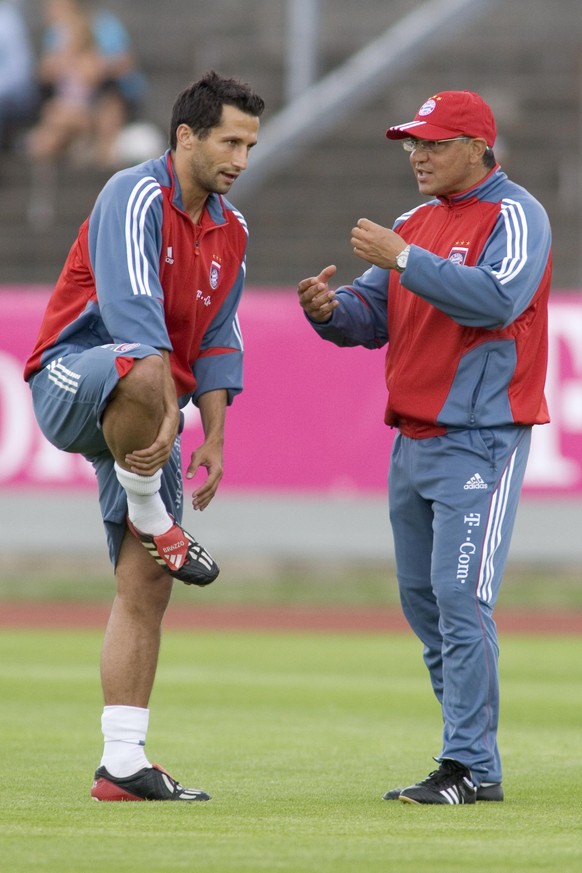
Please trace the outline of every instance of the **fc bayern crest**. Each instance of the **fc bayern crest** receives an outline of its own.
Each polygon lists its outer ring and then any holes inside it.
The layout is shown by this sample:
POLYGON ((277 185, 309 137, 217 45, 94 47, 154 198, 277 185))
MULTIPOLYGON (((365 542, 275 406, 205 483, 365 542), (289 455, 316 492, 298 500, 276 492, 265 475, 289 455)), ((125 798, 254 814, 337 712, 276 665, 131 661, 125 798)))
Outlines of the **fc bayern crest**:
POLYGON ((220 277, 221 264, 214 260, 212 260, 211 264, 209 278, 211 287, 214 291, 218 286, 220 277))
POLYGON ((436 106, 436 101, 432 98, 431 98, 425 102, 419 110, 418 113, 419 116, 425 116, 431 114, 435 110, 436 106))
POLYGON ((454 246, 451 250, 448 257, 449 261, 457 265, 461 266, 465 264, 466 259, 468 252, 468 248, 459 246, 454 246))

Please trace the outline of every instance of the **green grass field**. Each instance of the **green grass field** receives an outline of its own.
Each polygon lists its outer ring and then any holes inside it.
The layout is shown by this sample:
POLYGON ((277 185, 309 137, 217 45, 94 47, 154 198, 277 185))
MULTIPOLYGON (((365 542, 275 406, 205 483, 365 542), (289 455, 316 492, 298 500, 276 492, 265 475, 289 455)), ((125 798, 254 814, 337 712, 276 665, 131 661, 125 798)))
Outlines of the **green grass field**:
POLYGON ((0 870, 4 873, 81 873, 98 871, 170 871, 324 873, 495 871, 502 873, 578 873, 582 868, 582 819, 580 799, 580 743, 582 716, 580 638, 504 636, 501 661, 503 699, 501 741, 505 767, 506 803, 459 807, 418 807, 380 800, 386 788, 424 776, 433 766, 431 757, 439 748, 440 721, 415 639, 409 635, 359 635, 169 632, 165 635, 150 724, 147 753, 185 783, 207 789, 214 797, 208 804, 97 804, 89 798, 90 781, 102 749, 99 722, 101 703, 97 664, 102 634, 98 631, 1 631, 0 636, 0 763, 0 870))

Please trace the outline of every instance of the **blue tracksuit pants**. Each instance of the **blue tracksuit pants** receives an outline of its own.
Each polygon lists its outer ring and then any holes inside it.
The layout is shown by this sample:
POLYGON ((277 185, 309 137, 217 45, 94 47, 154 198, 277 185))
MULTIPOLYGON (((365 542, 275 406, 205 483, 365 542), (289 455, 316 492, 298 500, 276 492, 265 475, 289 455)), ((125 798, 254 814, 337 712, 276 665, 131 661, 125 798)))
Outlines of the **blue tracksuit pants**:
POLYGON ((475 783, 501 781, 502 775, 497 740, 499 711, 498 644, 493 612, 506 561, 531 440, 531 427, 509 427, 475 430, 456 430, 440 437, 414 440, 398 434, 393 447, 389 476, 389 506, 395 546, 396 567, 402 607, 409 624, 424 645, 424 658, 436 697, 441 704, 443 721, 443 745, 436 759, 453 758, 470 768, 475 783))

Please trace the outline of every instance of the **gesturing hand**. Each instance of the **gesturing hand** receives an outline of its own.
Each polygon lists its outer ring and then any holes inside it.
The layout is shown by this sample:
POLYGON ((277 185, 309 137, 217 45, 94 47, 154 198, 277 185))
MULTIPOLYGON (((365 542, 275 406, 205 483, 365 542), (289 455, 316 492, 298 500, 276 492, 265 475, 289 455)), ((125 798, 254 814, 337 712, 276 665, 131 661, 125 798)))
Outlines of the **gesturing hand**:
POLYGON ((328 281, 336 273, 336 265, 329 265, 321 271, 318 276, 306 278, 298 283, 297 290, 300 304, 310 319, 316 322, 324 322, 329 320, 333 311, 339 304, 335 297, 335 292, 329 288, 328 281))
POLYGON ((360 218, 351 233, 351 243, 355 255, 369 263, 384 269, 394 269, 396 256, 407 246, 405 240, 391 230, 364 218, 360 218))

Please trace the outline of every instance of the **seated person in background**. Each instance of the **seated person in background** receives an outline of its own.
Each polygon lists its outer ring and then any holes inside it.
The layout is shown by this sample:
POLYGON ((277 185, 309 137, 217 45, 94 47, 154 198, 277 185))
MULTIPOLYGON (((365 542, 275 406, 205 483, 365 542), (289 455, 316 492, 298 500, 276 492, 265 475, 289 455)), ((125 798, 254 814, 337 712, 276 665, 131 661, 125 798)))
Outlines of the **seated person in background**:
POLYGON ((128 122, 136 121, 146 90, 146 83, 143 74, 138 70, 127 30, 115 15, 105 10, 97 10, 92 17, 93 34, 105 62, 105 76, 100 86, 95 107, 96 159, 98 164, 105 167, 113 167, 116 163, 115 149, 119 134, 128 122))
MULTIPOLYGON (((64 126, 60 101, 57 121, 62 134, 54 145, 57 151, 66 149, 73 139, 85 136, 84 161, 103 167, 111 167, 115 161, 114 155, 117 138, 123 127, 136 116, 145 92, 145 80, 136 67, 127 30, 115 15, 105 10, 94 10, 86 0, 45 0, 44 10, 46 22, 38 77, 45 96, 45 106, 50 109, 50 130, 54 135, 54 96, 63 97, 63 79, 67 80, 65 85, 68 107, 64 126), (83 59, 79 54, 83 42, 83 59)), ((44 141, 39 147, 31 145, 32 154, 45 153, 44 141)))
POLYGON ((22 12, 22 3, 17 0, 1 0, 0 5, 0 148, 6 148, 10 142, 10 136, 14 128, 31 123, 34 119, 38 101, 38 91, 36 81, 35 60, 26 22, 22 12))
POLYGON ((58 36, 42 54, 38 71, 39 81, 46 94, 38 123, 29 133, 27 140, 29 155, 39 160, 50 161, 67 152, 72 145, 90 134, 93 127, 94 107, 99 88, 105 76, 106 65, 93 36, 91 21, 81 4, 65 0, 50 0, 46 10, 50 22, 54 20, 58 36))

